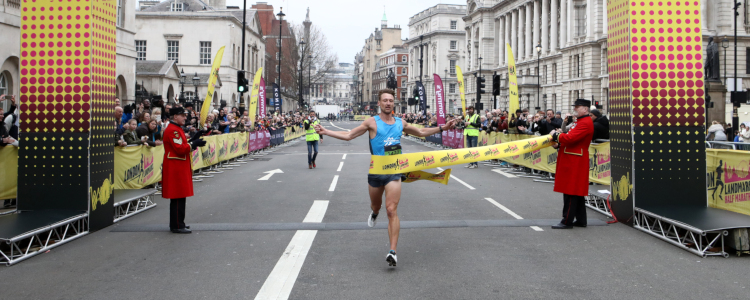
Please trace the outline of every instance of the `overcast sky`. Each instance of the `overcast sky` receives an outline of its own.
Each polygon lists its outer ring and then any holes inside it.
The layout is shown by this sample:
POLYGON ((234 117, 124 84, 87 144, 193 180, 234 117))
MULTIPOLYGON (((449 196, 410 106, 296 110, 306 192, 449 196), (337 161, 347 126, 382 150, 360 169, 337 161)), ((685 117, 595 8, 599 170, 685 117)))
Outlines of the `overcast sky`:
MULTIPOLYGON (((385 7, 389 27, 396 25, 400 25, 402 29, 402 38, 408 38, 408 22, 410 17, 426 9, 439 3, 450 4, 466 4, 466 0, 381 0, 377 1, 369 0, 267 0, 268 4, 272 5, 278 14, 278 7, 283 7, 286 18, 291 22, 300 24, 305 20, 306 9, 310 7, 310 18, 314 25, 319 26, 338 55, 339 62, 353 63, 355 54, 364 46, 364 41, 380 24, 385 7)), ((242 6, 242 0, 227 0, 227 6, 242 6)), ((248 9, 257 1, 247 1, 248 9)))

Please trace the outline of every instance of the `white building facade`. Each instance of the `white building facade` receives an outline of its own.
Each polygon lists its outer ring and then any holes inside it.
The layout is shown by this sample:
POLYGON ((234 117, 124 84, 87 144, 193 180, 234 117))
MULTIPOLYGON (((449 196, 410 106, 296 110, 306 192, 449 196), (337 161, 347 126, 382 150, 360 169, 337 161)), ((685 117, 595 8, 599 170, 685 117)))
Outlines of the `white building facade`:
MULTIPOLYGON (((168 0, 136 13, 137 32, 135 38, 138 60, 158 61, 173 60, 177 62, 178 69, 186 74, 185 92, 193 92, 195 87, 190 80, 197 74, 202 78, 198 87, 198 96, 201 100, 205 99, 208 86, 207 78, 218 50, 224 45, 225 48, 219 73, 221 87, 217 84, 213 98, 214 107, 218 107, 223 99, 229 107, 247 107, 251 93, 245 93, 241 102, 237 90, 237 71, 243 69, 241 52, 242 40, 242 11, 238 9, 228 9, 218 0, 216 6, 207 6, 202 2, 195 0, 168 0)), ((251 85, 256 71, 265 65, 265 41, 262 34, 257 12, 248 9, 246 19, 247 25, 245 29, 245 65, 246 75, 251 85)), ((180 87, 171 85, 160 87, 158 92, 166 98, 172 99, 179 97, 180 87)))
POLYGON ((355 74, 355 65, 350 63, 339 63, 336 67, 327 72, 325 75, 318 77, 319 81, 310 83, 311 89, 309 98, 311 104, 335 104, 346 107, 350 106, 354 98, 352 91, 354 84, 355 74))
MULTIPOLYGON (((433 74, 438 74, 442 79, 445 91, 446 106, 449 113, 457 113, 461 106, 459 90, 456 75, 456 65, 464 68, 468 52, 465 39, 465 24, 463 18, 466 14, 466 5, 437 4, 411 17, 409 21, 409 39, 403 44, 409 53, 408 77, 406 88, 409 98, 413 97, 413 91, 422 74, 422 82, 425 88, 428 110, 435 113, 435 94, 433 74)), ((412 106, 408 111, 412 113, 416 107, 412 106)))

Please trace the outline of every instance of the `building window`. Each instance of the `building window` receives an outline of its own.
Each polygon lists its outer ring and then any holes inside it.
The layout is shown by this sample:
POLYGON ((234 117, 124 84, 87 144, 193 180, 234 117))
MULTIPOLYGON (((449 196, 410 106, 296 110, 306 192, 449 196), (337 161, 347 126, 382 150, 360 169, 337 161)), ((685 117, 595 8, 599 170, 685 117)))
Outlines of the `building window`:
POLYGON ((451 75, 455 75, 456 73, 456 60, 450 60, 449 64, 450 68, 449 71, 451 75))
POLYGON ((121 27, 123 26, 124 18, 124 13, 123 6, 122 2, 125 0, 118 0, 117 3, 117 16, 116 25, 117 27, 121 27))
POLYGON ((456 92, 456 84, 454 83, 450 83, 449 86, 449 91, 447 91, 451 94, 457 93, 456 92))
POLYGON ((200 44, 200 64, 211 64, 211 42, 209 41, 201 41, 200 44))
POLYGON ((173 60, 176 62, 174 63, 179 63, 179 41, 167 41, 167 59, 169 60, 173 60))
POLYGON ((608 51, 607 49, 603 49, 603 60, 602 58, 603 72, 604 74, 608 74, 609 73, 608 68, 608 51))
POLYGON ((547 67, 545 64, 542 68, 543 75, 542 78, 542 82, 543 84, 547 84, 547 67))
POLYGON ((192 91, 185 91, 184 93, 184 97, 187 99, 193 99, 194 97, 194 92, 192 91))
POLYGON ((552 83, 557 82, 557 67, 556 63, 553 63, 552 66, 552 83))
POLYGON ((170 11, 177 12, 183 11, 183 3, 173 2, 170 7, 170 11))
POLYGON ((405 87, 406 85, 406 78, 402 78, 401 83, 401 87, 405 87))
POLYGON ((407 68, 405 67, 401 69, 402 71, 402 75, 406 75, 407 73, 407 68))
POLYGON ((137 55, 137 60, 146 60, 146 50, 147 42, 144 40, 137 40, 136 39, 135 44, 137 55))
POLYGON ((586 24, 587 20, 586 11, 586 4, 581 4, 583 5, 575 5, 575 11, 576 17, 575 21, 576 29, 576 35, 580 37, 581 36, 585 36, 586 34, 586 24))
MULTIPOLYGON (((6 79, 4 74, 0 74, 0 95, 8 94, 8 87, 6 79)), ((9 101, 5 101, 2 106, 6 106, 4 104, 9 101)), ((0 125, 1 126, 3 126, 4 125, 0 125)))
POLYGON ((450 29, 452 30, 456 30, 457 28, 457 21, 451 21, 450 24, 450 29))
POLYGON ((450 50, 457 50, 457 41, 450 41, 450 50))
POLYGON ((403 62, 407 62, 407 55, 402 55, 402 57, 401 61, 403 62))
MULTIPOLYGON (((749 74, 750 74, 750 59, 746 59, 746 73, 749 74)), ((746 48, 746 57, 750 57, 750 48, 746 48)))

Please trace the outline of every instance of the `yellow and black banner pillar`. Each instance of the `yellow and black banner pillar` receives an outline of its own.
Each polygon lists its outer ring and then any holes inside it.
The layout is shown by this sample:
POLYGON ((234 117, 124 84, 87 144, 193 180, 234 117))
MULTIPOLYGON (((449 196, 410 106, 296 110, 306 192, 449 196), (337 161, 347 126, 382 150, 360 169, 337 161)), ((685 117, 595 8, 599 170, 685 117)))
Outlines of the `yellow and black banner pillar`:
POLYGON ((665 205, 706 205, 705 177, 704 88, 701 13, 699 0, 655 1, 607 0, 608 20, 608 54, 611 121, 610 125, 612 180, 612 209, 619 221, 631 223, 635 206, 642 207, 665 205))
POLYGON ((114 124, 113 120, 116 70, 116 0, 23 0, 21 18, 21 58, 19 179, 18 184, 18 210, 62 210, 88 212, 91 231, 113 224, 113 192, 114 124))

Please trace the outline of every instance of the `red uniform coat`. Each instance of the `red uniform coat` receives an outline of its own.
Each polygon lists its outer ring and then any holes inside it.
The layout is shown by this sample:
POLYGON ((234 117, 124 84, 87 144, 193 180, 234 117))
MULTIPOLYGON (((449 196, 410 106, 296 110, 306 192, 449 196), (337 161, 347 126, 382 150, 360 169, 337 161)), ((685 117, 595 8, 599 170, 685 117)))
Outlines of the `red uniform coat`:
POLYGON ((594 133, 594 129, 593 122, 589 116, 578 117, 575 127, 568 131, 568 133, 563 133, 558 136, 558 144, 559 144, 555 178, 554 191, 569 195, 580 196, 588 196, 589 182, 589 153, 588 149, 594 133))
POLYGON ((162 177, 163 184, 162 197, 169 199, 186 198, 194 195, 193 190, 191 162, 190 156, 191 148, 182 128, 174 123, 170 122, 165 131, 163 137, 164 155, 162 177))

